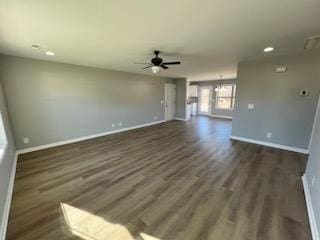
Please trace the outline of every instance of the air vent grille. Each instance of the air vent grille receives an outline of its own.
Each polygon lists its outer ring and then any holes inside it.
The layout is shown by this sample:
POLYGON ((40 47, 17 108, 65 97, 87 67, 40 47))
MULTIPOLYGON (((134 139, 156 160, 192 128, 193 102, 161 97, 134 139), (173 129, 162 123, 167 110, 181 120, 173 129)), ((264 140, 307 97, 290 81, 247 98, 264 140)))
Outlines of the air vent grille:
POLYGON ((306 49, 311 49, 320 48, 320 35, 316 36, 313 36, 306 39, 305 48, 306 49))

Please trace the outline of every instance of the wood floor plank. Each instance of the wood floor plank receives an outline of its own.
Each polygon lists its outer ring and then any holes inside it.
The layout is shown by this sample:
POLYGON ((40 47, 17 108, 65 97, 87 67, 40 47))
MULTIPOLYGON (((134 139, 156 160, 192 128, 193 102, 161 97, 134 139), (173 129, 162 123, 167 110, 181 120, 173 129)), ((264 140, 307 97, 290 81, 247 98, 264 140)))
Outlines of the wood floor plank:
POLYGON ((301 176, 305 169, 306 155, 230 140, 231 121, 206 117, 194 117, 188 122, 174 121, 121 133, 21 155, 18 161, 16 178, 8 228, 7 240, 55 240, 59 239, 88 240, 217 240, 257 240, 272 239, 291 240, 295 239, 311 240, 309 226, 301 180, 301 176))

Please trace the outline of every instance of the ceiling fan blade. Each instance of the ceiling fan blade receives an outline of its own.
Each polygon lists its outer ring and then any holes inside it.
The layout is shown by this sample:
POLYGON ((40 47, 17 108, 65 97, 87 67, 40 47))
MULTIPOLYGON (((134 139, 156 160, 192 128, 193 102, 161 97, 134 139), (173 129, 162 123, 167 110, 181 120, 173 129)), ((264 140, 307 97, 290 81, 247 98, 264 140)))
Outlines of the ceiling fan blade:
POLYGON ((167 68, 168 70, 168 67, 162 64, 161 67, 166 70, 167 68))
POLYGON ((162 65, 177 65, 182 63, 180 62, 166 62, 162 63, 162 65))
POLYGON ((151 65, 143 68, 142 69, 152 68, 151 67, 153 66, 151 65))
POLYGON ((134 64, 139 64, 150 65, 150 63, 146 63, 138 62, 134 62, 134 64))

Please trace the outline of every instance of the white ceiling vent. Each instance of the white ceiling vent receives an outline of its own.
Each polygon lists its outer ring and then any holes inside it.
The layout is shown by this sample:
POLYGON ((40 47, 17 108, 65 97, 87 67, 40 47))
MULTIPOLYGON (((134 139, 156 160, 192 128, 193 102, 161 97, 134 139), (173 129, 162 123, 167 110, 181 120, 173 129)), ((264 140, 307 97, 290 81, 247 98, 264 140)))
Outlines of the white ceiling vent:
POLYGON ((320 35, 316 36, 309 37, 306 39, 305 48, 306 49, 311 49, 320 48, 320 35))

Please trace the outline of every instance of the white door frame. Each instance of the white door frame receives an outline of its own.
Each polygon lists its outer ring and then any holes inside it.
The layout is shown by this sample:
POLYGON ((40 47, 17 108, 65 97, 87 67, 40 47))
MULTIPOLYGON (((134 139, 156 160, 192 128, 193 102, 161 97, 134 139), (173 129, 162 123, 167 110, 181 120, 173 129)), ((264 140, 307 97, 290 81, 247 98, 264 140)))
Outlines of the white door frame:
POLYGON ((212 111, 212 101, 213 91, 213 87, 209 85, 205 86, 199 86, 198 88, 199 104, 198 109, 198 113, 202 115, 211 115, 212 111), (209 99, 209 111, 208 113, 204 112, 201 112, 201 106, 200 108, 201 102, 201 89, 208 89, 210 90, 209 99))
POLYGON ((164 88, 164 97, 165 95, 164 104, 164 111, 165 121, 169 121, 174 119, 175 118, 176 110, 176 84, 170 83, 165 83, 164 88), (172 87, 174 87, 175 90, 174 99, 172 99, 174 103, 174 106, 171 106, 171 108, 170 107, 170 102, 168 102, 168 96, 169 92, 167 90, 169 86, 172 87), (167 111, 169 107, 171 110, 173 110, 173 116, 168 116, 168 112, 167 111))

